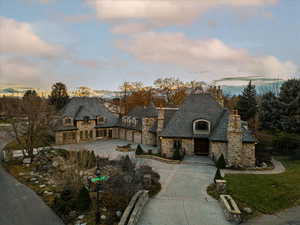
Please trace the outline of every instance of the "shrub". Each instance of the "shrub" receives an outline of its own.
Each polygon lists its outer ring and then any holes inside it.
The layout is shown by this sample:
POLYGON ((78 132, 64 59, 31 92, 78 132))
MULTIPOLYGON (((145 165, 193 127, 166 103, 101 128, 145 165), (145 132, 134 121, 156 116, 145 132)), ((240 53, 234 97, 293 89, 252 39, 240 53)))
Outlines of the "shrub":
POLYGON ((221 176, 220 168, 218 168, 215 175, 214 180, 215 183, 217 181, 215 180, 222 179, 223 179, 222 174, 221 176))
POLYGON ((180 153, 179 148, 176 148, 173 154, 173 160, 181 160, 182 158, 180 153))
POLYGON ((223 154, 221 154, 221 155, 218 159, 216 163, 216 167, 219 169, 224 169, 226 166, 226 162, 223 154))
POLYGON ((144 154, 142 147, 141 147, 139 143, 136 150, 136 155, 140 155, 144 154))
POLYGON ((292 155, 295 153, 296 149, 300 148, 300 137, 299 135, 283 132, 278 132, 273 138, 273 143, 272 141, 273 147, 273 148, 279 152, 281 154, 288 155, 292 155))
POLYGON ((91 203, 91 199, 89 193, 89 191, 84 187, 82 187, 79 192, 76 200, 76 208, 82 211, 88 210, 90 207, 91 203))

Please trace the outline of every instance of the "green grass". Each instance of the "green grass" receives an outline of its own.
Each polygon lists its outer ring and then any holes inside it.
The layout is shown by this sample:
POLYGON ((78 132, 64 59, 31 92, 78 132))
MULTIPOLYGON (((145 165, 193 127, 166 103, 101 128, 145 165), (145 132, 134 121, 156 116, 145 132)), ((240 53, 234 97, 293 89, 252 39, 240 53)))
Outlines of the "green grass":
POLYGON ((226 175, 225 178, 227 181, 228 188, 228 192, 232 195, 234 199, 243 204, 247 205, 253 209, 262 213, 272 214, 286 208, 292 207, 300 204, 300 160, 295 160, 293 161, 286 158, 280 158, 279 160, 283 163, 287 170, 283 174, 265 175, 256 175, 234 174, 226 175))

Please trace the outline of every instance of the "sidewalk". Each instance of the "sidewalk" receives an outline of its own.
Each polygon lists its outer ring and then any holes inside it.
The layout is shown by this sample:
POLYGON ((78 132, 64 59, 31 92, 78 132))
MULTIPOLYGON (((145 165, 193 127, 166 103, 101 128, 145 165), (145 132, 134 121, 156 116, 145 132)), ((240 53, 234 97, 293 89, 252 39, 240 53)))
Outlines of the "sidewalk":
POLYGON ((268 170, 238 170, 226 169, 222 169, 221 172, 223 176, 226 174, 279 174, 285 172, 285 168, 280 161, 278 161, 273 158, 272 160, 273 166, 274 164, 274 169, 268 170))

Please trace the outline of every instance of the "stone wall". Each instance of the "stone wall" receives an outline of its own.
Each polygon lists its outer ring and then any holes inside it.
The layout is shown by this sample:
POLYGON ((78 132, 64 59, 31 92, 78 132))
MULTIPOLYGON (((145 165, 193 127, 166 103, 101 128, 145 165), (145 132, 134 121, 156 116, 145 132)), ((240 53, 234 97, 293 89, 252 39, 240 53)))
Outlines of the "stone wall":
POLYGON ((228 130, 227 134, 228 146, 227 157, 228 165, 230 166, 237 167, 241 167, 242 165, 242 138, 241 125, 241 121, 240 117, 237 113, 236 110, 235 112, 230 114, 229 117, 228 130))
POLYGON ((182 147, 185 151, 185 154, 188 155, 194 155, 194 140, 192 139, 182 139, 182 147))
POLYGON ((245 167, 254 167, 255 165, 255 160, 256 162, 255 155, 255 143, 243 143, 243 150, 242 161, 242 165, 245 167))
POLYGON ((209 149, 210 147, 209 155, 212 159, 217 160, 221 155, 222 154, 223 154, 225 159, 227 159, 227 143, 223 142, 210 142, 210 146, 209 149))
POLYGON ((148 131, 154 125, 155 119, 156 118, 143 118, 142 121, 142 144, 149 145, 156 145, 156 135, 148 131))
POLYGON ((169 138, 161 138, 161 154, 163 157, 167 157, 169 158, 173 156, 173 139, 169 138))
POLYGON ((120 139, 125 140, 126 138, 125 133, 125 129, 124 128, 120 128, 119 131, 119 133, 120 139))
POLYGON ((126 140, 132 142, 133 142, 133 130, 128 130, 127 128, 126 136, 126 140))
POLYGON ((63 132, 56 132, 55 135, 55 143, 59 145, 62 144, 63 144, 63 132))
POLYGON ((142 135, 140 131, 135 131, 134 134, 134 143, 141 144, 141 140, 142 136, 140 135, 142 135))

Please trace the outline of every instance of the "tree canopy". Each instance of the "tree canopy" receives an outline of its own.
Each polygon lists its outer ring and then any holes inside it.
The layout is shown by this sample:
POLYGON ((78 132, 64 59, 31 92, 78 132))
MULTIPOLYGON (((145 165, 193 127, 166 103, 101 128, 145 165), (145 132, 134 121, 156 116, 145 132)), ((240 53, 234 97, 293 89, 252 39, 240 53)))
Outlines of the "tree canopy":
POLYGON ((53 83, 51 95, 49 96, 49 100, 50 104, 54 105, 58 111, 59 110, 62 109, 68 101, 69 97, 67 91, 66 85, 60 82, 58 82, 54 84, 53 83))

